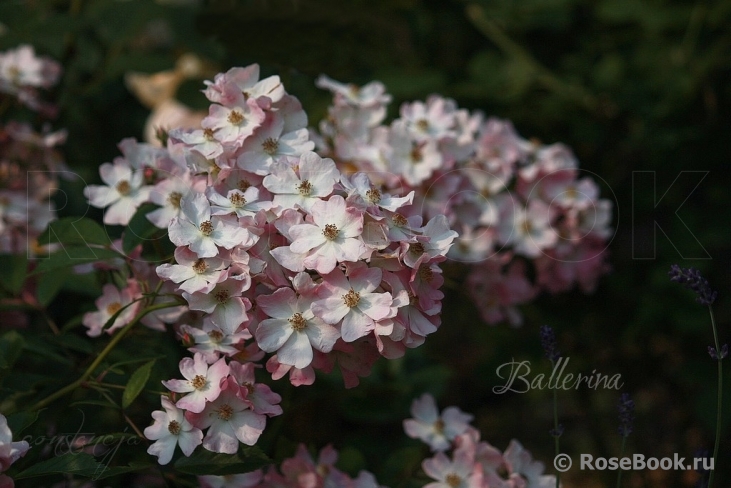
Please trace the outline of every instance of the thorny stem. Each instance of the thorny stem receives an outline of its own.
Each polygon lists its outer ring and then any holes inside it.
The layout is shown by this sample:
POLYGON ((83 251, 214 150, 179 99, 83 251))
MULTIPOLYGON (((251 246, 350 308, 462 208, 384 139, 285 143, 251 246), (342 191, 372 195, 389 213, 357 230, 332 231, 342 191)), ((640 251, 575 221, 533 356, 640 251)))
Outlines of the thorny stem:
MULTIPOLYGON (((718 382, 717 405, 715 444, 713 454, 713 461, 712 465, 715 469, 719 449, 721 433, 722 399, 723 388, 722 355, 720 346, 718 336, 714 313, 711 305, 709 303, 708 307, 710 315, 716 350, 718 367, 718 382)), ((711 469, 709 477, 708 488, 712 488, 714 476, 714 469, 711 469)))
MULTIPOLYGON (((619 458, 622 459, 623 457, 626 445, 627 436, 622 435, 622 441, 620 450, 620 454, 619 458)), ((617 482, 616 488, 620 488, 621 486, 621 482, 623 471, 624 470, 620 468, 618 471, 617 482)))
MULTIPOLYGON (((553 408, 554 428, 555 456, 558 456, 560 453, 560 448, 558 420, 558 414, 557 391, 556 387, 553 390, 553 408)), ((560 475, 561 473, 557 471, 556 476, 556 488, 560 488, 560 475)), ((552 369, 555 367, 555 362, 551 360, 552 369)))
MULTIPOLYGON (((154 311, 180 305, 176 302, 167 302, 148 306, 137 315, 126 325, 115 334, 107 345, 99 354, 93 362, 77 380, 26 409, 28 411, 40 410, 50 404, 57 399, 62 397, 70 393, 82 385, 87 380, 121 340, 143 317, 149 313, 154 311)), ((17 407, 5 413, 6 416, 14 413, 17 407)))

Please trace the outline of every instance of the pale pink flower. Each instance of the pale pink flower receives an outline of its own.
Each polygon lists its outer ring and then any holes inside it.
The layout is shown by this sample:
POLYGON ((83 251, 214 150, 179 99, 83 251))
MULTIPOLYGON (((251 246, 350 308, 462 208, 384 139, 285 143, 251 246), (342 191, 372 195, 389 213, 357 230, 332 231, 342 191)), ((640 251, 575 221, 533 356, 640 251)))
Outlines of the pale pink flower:
POLYGON ((236 217, 226 216, 212 217, 210 203, 204 195, 197 193, 192 193, 187 197, 182 199, 180 216, 173 219, 170 224, 169 231, 169 238, 176 246, 187 246, 201 258, 215 257, 219 254, 218 245, 228 250, 240 245, 247 246, 253 245, 255 238, 248 230, 239 226, 236 217))
POLYGON ((233 360, 230 364, 231 375, 241 387, 240 391, 243 399, 255 413, 266 415, 270 417, 281 415, 284 412, 279 404, 281 401, 281 396, 271 390, 269 386, 265 384, 256 382, 254 373, 255 369, 258 365, 252 362, 242 364, 233 360))
POLYGON ((400 109, 401 120, 404 120, 407 128, 411 134, 419 140, 430 139, 435 139, 452 138, 456 136, 454 129, 455 121, 456 103, 452 100, 446 99, 432 94, 425 103, 418 101, 403 104, 400 109))
POLYGON ((528 152, 532 157, 532 163, 524 166, 518 170, 518 175, 521 180, 530 181, 538 179, 544 175, 553 173, 562 170, 572 170, 578 168, 578 163, 570 148, 563 144, 557 143, 545 146, 540 146, 530 143, 528 152))
POLYGON ((551 224, 550 209, 541 200, 530 200, 525 208, 515 201, 511 204, 505 204, 501 213, 501 220, 497 227, 498 237, 502 243, 511 245, 516 253, 531 258, 535 258, 541 255, 543 249, 552 247, 557 241, 557 235, 551 224))
POLYGON ((207 159, 213 159, 219 156, 224 152, 224 148, 220 140, 216 139, 216 133, 210 128, 205 129, 188 130, 184 129, 173 129, 168 132, 168 136, 175 141, 179 141, 189 146, 189 149, 198 152, 203 157, 207 159))
POLYGON ((200 123, 204 129, 213 129, 216 138, 224 144, 228 144, 240 146, 247 137, 251 136, 256 128, 264 121, 265 115, 263 111, 256 102, 255 98, 246 101, 230 107, 216 104, 212 104, 209 109, 209 115, 200 123))
POLYGON ((282 462, 281 469, 286 479, 296 484, 296 486, 345 488, 350 486, 351 481, 347 475, 335 467, 337 460, 337 451, 330 445, 323 448, 319 454, 317 460, 314 460, 303 444, 300 444, 294 457, 287 459, 282 462))
POLYGON ((84 188, 84 194, 88 199, 90 205, 100 208, 110 207, 105 211, 103 220, 105 224, 127 225, 138 207, 148 199, 152 187, 144 185, 142 170, 133 170, 127 161, 118 157, 113 164, 105 163, 101 165, 99 170, 102 181, 107 185, 89 185, 84 188))
POLYGON ((420 233, 418 231, 421 227, 423 220, 421 215, 414 215, 406 216, 397 212, 392 212, 384 211, 385 220, 388 229, 387 234, 388 239, 393 242, 411 242, 415 241, 415 236, 420 233))
MULTIPOLYGON (((290 249, 289 245, 293 238, 290 233, 290 229, 295 226, 303 223, 303 217, 300 211, 293 209, 286 209, 282 213, 274 222, 274 226, 277 232, 271 231, 269 234, 271 240, 267 249, 270 254, 280 266, 294 272, 301 272, 305 270, 304 259, 308 253, 295 253, 290 249)), ((289 280, 285 277, 285 284, 280 286, 289 286, 289 280)))
POLYGON ((442 166, 443 161, 442 156, 438 149, 436 141, 429 139, 422 141, 414 140, 402 120, 397 120, 391 126, 389 142, 390 146, 387 156, 392 171, 403 178, 410 186, 417 186, 426 180, 437 170, 442 166))
POLYGON ((336 342, 332 352, 322 358, 321 364, 318 364, 318 369, 328 372, 332 370, 336 361, 339 367, 345 387, 349 389, 358 386, 360 377, 366 377, 370 375, 371 369, 380 356, 376 348, 376 340, 372 335, 368 335, 349 343, 344 342, 342 339, 336 342))
POLYGON ((360 107, 367 107, 375 105, 384 105, 390 103, 392 97, 385 93, 385 87, 381 82, 375 81, 369 83, 361 87, 351 84, 344 84, 336 81, 324 75, 320 75, 316 82, 316 86, 320 88, 326 89, 336 94, 336 103, 345 103, 360 107))
POLYGON ((196 413, 203 412, 207 402, 215 400, 221 393, 222 380, 228 375, 230 370, 223 357, 212 365, 207 364, 202 354, 195 353, 194 358, 184 357, 180 362, 180 371, 186 380, 171 379, 173 380, 162 381, 163 385, 170 390, 177 393, 186 393, 186 395, 179 399, 176 404, 177 407, 196 413))
POLYGON ((148 170, 146 176, 152 174, 149 170, 162 170, 167 173, 178 168, 174 162, 170 157, 168 150, 148 143, 140 142, 133 138, 124 138, 117 146, 124 156, 124 158, 134 170, 148 170))
POLYGON ((111 334, 116 330, 121 328, 132 320, 139 310, 140 306, 140 302, 135 300, 141 297, 138 285, 135 281, 130 280, 127 287, 121 290, 112 284, 106 284, 103 288, 103 294, 95 302, 98 311, 93 312, 87 312, 84 316, 82 322, 88 329, 87 334, 91 337, 96 337, 100 335, 103 327, 118 311, 122 310, 109 328, 105 329, 106 333, 111 334))
POLYGON ((314 315, 311 308, 312 300, 302 296, 298 297, 291 288, 280 288, 271 295, 259 296, 257 302, 264 312, 272 318, 261 321, 255 335, 257 342, 262 350, 269 352, 276 352, 279 362, 283 364, 289 364, 298 369, 303 369, 311 363, 313 358, 313 348, 325 353, 330 352, 339 335, 338 330, 314 315))
POLYGON ((424 337, 436 331, 440 323, 441 302, 435 301, 430 309, 422 310, 419 306, 419 299, 410 289, 409 282, 411 274, 406 270, 395 273, 384 272, 383 276, 383 280, 390 285, 391 293, 394 298, 394 306, 397 307, 397 315, 393 319, 405 327, 408 332, 424 337))
POLYGON ((167 229, 172 219, 179 216, 181 211, 181 201, 189 195, 192 191, 196 191, 204 182, 199 178, 196 179, 192 178, 190 172, 186 171, 181 174, 171 174, 166 178, 157 183, 150 192, 149 199, 152 203, 160 205, 160 208, 146 214, 147 219, 157 227, 163 229, 167 229))
POLYGON ((605 247, 609 245, 605 241, 611 238, 614 232, 611 226, 612 218, 612 204, 611 200, 601 199, 578 211, 568 211, 564 223, 560 228, 561 238, 582 242, 588 240, 601 240, 605 247))
MULTIPOLYGON (((284 251, 290 254, 288 245, 289 241, 285 235, 280 234, 275 226, 278 224, 290 214, 296 216, 296 220, 293 221, 291 225, 295 225, 302 222, 302 216, 298 211, 291 209, 287 209, 275 223, 267 223, 266 215, 262 212, 255 217, 258 226, 263 232, 256 244, 248 250, 251 256, 261 261, 264 267, 262 274, 256 278, 263 282, 271 284, 278 287, 285 286, 289 286, 288 273, 275 255, 274 251, 284 251)), ((292 261, 301 267, 302 257, 295 257, 292 261)))
POLYGON ((248 299, 242 296, 244 290, 248 288, 249 280, 227 279, 216 284, 214 288, 208 292, 182 293, 188 303, 191 310, 199 310, 207 313, 210 320, 226 334, 233 334, 248 318, 246 312, 251 306, 248 299))
POLYGON ((527 302, 535 297, 537 290, 527 278, 524 262, 516 261, 507 266, 507 270, 503 270, 502 263, 494 260, 488 260, 473 268, 467 278, 467 289, 477 305, 483 319, 487 323, 494 324, 507 319, 514 326, 522 325, 522 316, 516 306, 527 302))
POLYGON ((484 115, 480 112, 471 113, 467 110, 463 109, 455 110, 454 117, 454 136, 440 141, 442 151, 446 159, 460 162, 467 160, 475 154, 477 144, 476 139, 477 134, 484 121, 484 115))
POLYGON ((422 466, 424 471, 428 476, 437 481, 426 484, 423 488, 486 488, 483 477, 482 468, 480 464, 474 462, 474 452, 470 453, 461 448, 455 450, 452 461, 443 452, 439 452, 432 458, 427 459, 423 461, 422 466))
POLYGON ((590 178, 586 177, 579 180, 574 180, 574 171, 559 171, 540 179, 540 188, 533 191, 537 194, 531 197, 539 196, 547 203, 551 206, 557 206, 561 208, 568 209, 584 210, 596 203, 599 197, 599 189, 596 183, 590 178))
POLYGON ((22 441, 12 442, 12 433, 7 423, 7 419, 4 415, 0 414, 0 472, 6 470, 12 464, 20 458, 24 456, 30 447, 27 441, 22 441))
POLYGON ((363 470, 358 473, 358 477, 353 480, 353 488, 386 488, 385 486, 379 485, 374 475, 367 471, 363 470))
POLYGON ((246 339, 250 339, 251 335, 247 329, 240 330, 232 334, 228 333, 210 322, 204 322, 201 328, 194 327, 187 325, 181 325, 181 332, 189 334, 191 338, 195 341, 195 345, 188 349, 194 353, 201 353, 204 357, 207 363, 211 364, 218 360, 221 355, 230 356, 236 355, 240 350, 236 347, 243 343, 246 339))
POLYGON ((257 100, 262 97, 268 98, 270 103, 278 102, 285 94, 285 90, 278 76, 271 76, 260 81, 260 70, 258 64, 253 64, 244 68, 238 67, 232 68, 225 73, 220 73, 216 75, 213 82, 205 81, 207 87, 204 93, 208 99, 225 105, 235 100, 234 94, 244 98, 257 100))
POLYGON ((273 112, 263 123, 243 144, 240 150, 241 152, 237 160, 237 165, 243 169, 261 175, 269 174, 272 163, 284 156, 296 157, 314 149, 314 142, 310 141, 308 130, 304 128, 286 133, 284 131, 285 122, 278 112, 273 112))
POLYGON ((374 291, 380 286, 382 278, 382 270, 378 268, 369 268, 365 263, 359 262, 348 267, 348 278, 338 268, 323 276, 323 282, 318 293, 321 299, 312 304, 312 309, 316 316, 331 324, 337 324, 342 321, 340 332, 345 342, 352 342, 374 330, 377 322, 391 315, 393 298, 389 292, 380 293, 374 291))
POLYGON ((260 192, 256 187, 251 186, 244 191, 237 189, 230 189, 225 197, 217 192, 211 186, 207 189, 206 194, 211 204, 211 215, 223 215, 234 214, 239 217, 249 216, 253 216, 261 210, 269 210, 273 204, 269 201, 260 201, 260 192))
POLYGON ((199 258, 197 254, 186 247, 177 247, 174 253, 176 264, 161 264, 156 269, 157 275, 161 278, 180 284, 179 290, 189 293, 202 292, 209 292, 220 280, 227 265, 221 257, 199 258))
POLYGON ((31 45, 21 45, 16 48, 0 53, 0 91, 11 93, 16 93, 19 87, 38 87, 49 88, 57 82, 61 69, 59 64, 47 58, 36 56, 34 49, 31 45))
MULTIPOLYGON (((418 208, 420 212, 426 220, 430 219, 439 215, 446 215, 450 221, 454 222, 458 217, 456 211, 453 207, 466 200, 465 195, 461 194, 461 186, 463 182, 463 177, 459 171, 450 171, 436 170, 428 180, 423 182, 418 192, 415 196, 414 209, 418 208)), ((462 219, 462 214, 458 216, 462 219)))
POLYGON ((422 263, 430 261, 447 254, 454 240, 459 235, 455 231, 451 229, 444 215, 438 215, 430 220, 421 230, 422 235, 416 237, 416 242, 406 244, 402 243, 403 252, 402 257, 403 263, 412 268, 416 268, 422 263))
POLYGON ((144 430, 144 434, 147 439, 155 441, 147 450, 149 454, 157 456, 159 464, 166 465, 171 461, 176 446, 179 445, 185 456, 190 456, 197 446, 201 444, 203 436, 202 431, 189 423, 184 416, 183 411, 175 406, 167 396, 161 396, 161 401, 164 411, 153 411, 152 416, 155 422, 144 430))
POLYGON ((527 157, 529 151, 532 147, 530 143, 520 137, 514 128, 513 124, 509 121, 495 118, 489 118, 484 124, 480 130, 476 154, 478 160, 486 161, 488 165, 492 168, 496 165, 505 165, 511 169, 518 161, 527 157))
POLYGON ((283 133, 288 133, 296 131, 300 129, 307 128, 308 124, 308 120, 307 115, 298 99, 291 95, 285 94, 278 102, 274 102, 274 106, 277 116, 282 118, 284 122, 283 133))
POLYGON ((250 446, 254 445, 265 428, 266 416, 254 413, 246 402, 237 395, 238 386, 234 378, 228 377, 222 384, 220 394, 213 400, 205 404, 205 408, 200 411, 188 414, 187 418, 192 424, 202 429, 208 429, 203 441, 203 447, 210 451, 221 453, 233 454, 237 452, 240 442, 250 446))
POLYGON ((418 268, 410 269, 409 286, 410 290, 417 299, 419 307, 423 310, 431 310, 438 305, 444 297, 444 293, 440 289, 444 282, 441 268, 434 262, 422 263, 418 268))
POLYGON ((462 231, 453 246, 449 249, 448 258, 455 261, 469 264, 478 263, 483 261, 495 253, 494 250, 496 238, 495 231, 492 229, 484 227, 473 227, 463 224, 462 231))
POLYGON ((415 418, 403 421, 404 429, 409 437, 419 439, 428 444, 433 451, 445 451, 451 448, 453 439, 466 432, 474 417, 463 412, 457 407, 448 407, 440 414, 437 408, 434 398, 426 393, 412 402, 411 413, 415 418))
POLYGON ((363 228, 363 216, 357 209, 347 207, 344 198, 338 195, 334 195, 327 201, 318 201, 312 207, 311 212, 313 223, 305 223, 292 226, 289 231, 293 241, 289 248, 292 252, 306 255, 303 261, 304 266, 309 269, 315 269, 321 274, 326 274, 333 270, 338 262, 357 262, 366 250, 366 246, 360 238, 363 228))
POLYGON ((413 204, 414 192, 412 191, 404 197, 394 197, 378 188, 372 184, 366 173, 358 172, 350 178, 342 174, 341 181, 344 188, 348 193, 347 202, 364 210, 372 209, 375 207, 394 212, 404 206, 413 204))
POLYGON ((609 271, 610 267, 606 261, 608 256, 607 243, 599 238, 584 238, 577 244, 562 242, 552 249, 548 250, 540 257, 535 260, 537 274, 536 283, 551 293, 557 293, 569 290, 577 283, 584 293, 591 293, 595 290, 599 277, 609 271))
POLYGON ((299 159, 297 165, 297 171, 286 161, 297 161, 293 159, 283 160, 272 165, 271 170, 272 174, 265 177, 263 184, 274 196, 273 204, 284 209, 299 206, 309 212, 315 203, 330 195, 340 175, 332 159, 322 158, 314 152, 305 152, 299 159))
POLYGON ((288 374, 290 382, 293 386, 310 385, 314 383, 315 379, 315 373, 312 365, 308 366, 303 369, 298 369, 291 365, 280 363, 276 355, 270 357, 266 364, 267 371, 272 375, 272 379, 277 380, 288 374))
POLYGON ((503 454, 510 478, 517 475, 524 479, 526 488, 544 488, 555 487, 556 483, 556 478, 552 475, 543 475, 545 467, 543 463, 539 461, 534 461, 530 453, 517 440, 513 439, 503 454))
POLYGON ((328 111, 328 122, 322 124, 323 134, 328 135, 336 142, 337 153, 340 158, 365 160, 369 161, 378 157, 378 150, 371 140, 373 130, 385 119, 386 109, 384 105, 376 105, 365 107, 359 107, 345 104, 330 107, 328 111))

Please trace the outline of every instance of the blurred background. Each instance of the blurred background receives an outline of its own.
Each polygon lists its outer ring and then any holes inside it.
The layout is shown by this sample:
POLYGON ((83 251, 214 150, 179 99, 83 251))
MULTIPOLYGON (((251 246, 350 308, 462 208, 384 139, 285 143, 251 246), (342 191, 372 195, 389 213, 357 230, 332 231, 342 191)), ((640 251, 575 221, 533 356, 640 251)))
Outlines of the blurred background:
MULTIPOLYGON (((432 392, 442 408, 453 404, 474 415, 483 438, 502 450, 515 437, 553 472, 552 393, 548 390, 495 395, 491 388, 504 382, 496 376, 496 367, 513 359, 531 361, 533 372, 550 373, 550 363, 542 355, 538 328, 545 323, 556 328, 560 351, 571 360, 566 372, 622 374, 622 391, 582 389, 558 393, 562 452, 608 457, 619 455, 617 404, 621 392, 628 392, 636 402, 635 428, 624 451, 658 458, 678 453, 688 458, 713 448, 716 410, 716 366, 706 350, 714 341, 706 308, 695 303, 692 294, 667 279, 670 264, 699 267, 720 294, 714 309, 722 343, 731 340, 729 286, 731 195, 727 170, 731 131, 731 1, 607 0, 352 0, 153 1, 149 0, 17 0, 0 3, 0 50, 27 43, 62 63, 65 73, 54 93, 61 112, 53 128, 67 128, 66 162, 83 180, 64 183, 57 199, 61 215, 102 216, 86 206, 81 188, 98 180, 98 166, 118 156, 117 142, 126 137, 141 138, 157 92, 140 102, 124 79, 129 72, 150 74, 173 69, 181 55, 193 53, 203 60, 207 79, 231 67, 260 63, 263 76, 279 74, 288 92, 300 98, 313 126, 325 116, 331 95, 314 87, 318 74, 357 84, 380 79, 394 97, 390 113, 396 114, 400 104, 436 93, 455 99, 461 107, 512 120, 521 136, 568 144, 614 204, 615 236, 609 248, 612 270, 589 297, 578 291, 538 299, 522 309, 526 319, 522 328, 485 325, 460 284, 461 269, 451 268, 441 328, 420 348, 395 361, 380 360, 372 375, 353 390, 343 390, 341 378, 320 376, 314 387, 294 388, 280 380, 274 388, 285 397, 285 415, 274 420, 260 445, 274 457, 290 456, 299 441, 318 449, 331 442, 341 453, 340 465, 351 473, 366 467, 386 486, 418 486, 419 462, 429 454, 419 442, 405 437, 401 426, 413 398, 432 392)), ((694 472, 626 472, 623 482, 628 487, 695 487, 698 477, 694 472)), ((716 486, 731 486, 731 469, 724 461, 731 451, 731 380, 728 376, 716 486)), ((51 305, 54 316, 70 317, 79 313, 77 298, 98 297, 98 290, 70 284, 51 305)), ((615 472, 581 472, 576 467, 563 477, 565 487, 613 486, 615 472)), ((177 88, 177 99, 195 110, 209 105, 201 93, 202 79, 188 79, 177 88)), ((139 411, 136 418, 145 426, 150 412, 139 411)))

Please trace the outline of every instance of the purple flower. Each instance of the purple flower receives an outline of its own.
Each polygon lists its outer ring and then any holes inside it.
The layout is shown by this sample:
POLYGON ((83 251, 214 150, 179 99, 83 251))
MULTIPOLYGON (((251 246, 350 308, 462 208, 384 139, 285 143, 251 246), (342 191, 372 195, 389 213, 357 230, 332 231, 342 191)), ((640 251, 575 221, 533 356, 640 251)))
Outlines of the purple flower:
POLYGON ((543 348, 546 356, 549 360, 553 362, 559 359, 561 355, 557 347, 557 343, 556 339, 555 332, 552 327, 547 325, 543 325, 540 330, 541 342, 543 348))
POLYGON ((620 425, 618 430, 621 436, 628 437, 632 431, 634 418, 634 412, 635 406, 634 402, 630 397, 628 393, 622 393, 618 406, 619 414, 619 421, 620 425))
POLYGON ((709 282, 701 275, 699 270, 693 267, 689 268, 682 268, 674 264, 668 274, 669 274, 671 281, 682 284, 687 288, 695 292, 697 296, 696 300, 698 304, 709 305, 713 304, 717 296, 717 291, 711 289, 709 282))

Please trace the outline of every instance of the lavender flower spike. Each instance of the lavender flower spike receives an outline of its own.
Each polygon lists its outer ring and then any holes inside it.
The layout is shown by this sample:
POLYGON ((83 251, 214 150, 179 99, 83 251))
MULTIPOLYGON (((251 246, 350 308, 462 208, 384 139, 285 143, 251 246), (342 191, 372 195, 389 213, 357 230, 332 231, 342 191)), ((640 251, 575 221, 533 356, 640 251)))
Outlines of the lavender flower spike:
POLYGON ((546 357, 552 362, 557 360, 562 356, 558 350, 557 346, 557 342, 555 332, 553 328, 547 325, 543 325, 540 330, 541 343, 545 353, 546 357))
POLYGON ((695 292, 697 296, 696 300, 699 304, 706 305, 712 305, 717 296, 717 292, 711 288, 709 282, 701 275, 699 270, 695 268, 682 268, 674 263, 668 273, 672 281, 685 285, 685 287, 695 292))
POLYGON ((622 393, 618 406, 619 414, 619 423, 620 425, 618 430, 621 436, 628 437, 632 431, 633 427, 635 405, 633 400, 631 400, 628 393, 622 393))

